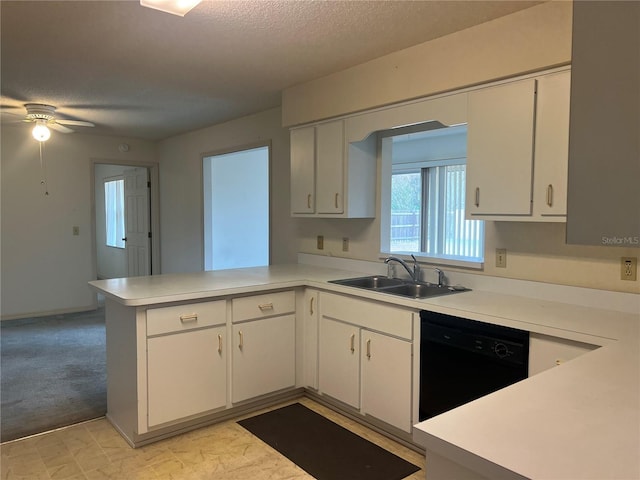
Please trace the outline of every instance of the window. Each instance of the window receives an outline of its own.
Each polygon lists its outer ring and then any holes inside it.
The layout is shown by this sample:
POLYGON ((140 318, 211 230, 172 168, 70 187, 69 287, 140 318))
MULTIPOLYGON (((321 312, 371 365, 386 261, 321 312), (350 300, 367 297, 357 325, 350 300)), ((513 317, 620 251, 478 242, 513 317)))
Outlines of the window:
POLYGON ((104 184, 105 190, 106 231, 106 245, 111 247, 120 248, 125 248, 125 243, 123 239, 125 235, 124 206, 124 179, 120 177, 119 179, 105 180, 104 184))
POLYGON ((383 222, 382 245, 384 253, 407 254, 457 262, 482 262, 484 250, 484 222, 479 220, 465 220, 466 143, 466 125, 424 131, 417 131, 413 126, 409 133, 397 134, 383 138, 383 164, 387 163, 386 171, 390 173, 390 187, 387 201, 383 203, 383 212, 388 212, 388 222, 383 222))
POLYGON ((269 264, 270 235, 269 222, 269 150, 268 146, 254 148, 203 157, 204 245, 204 270, 210 270, 263 266, 269 264))

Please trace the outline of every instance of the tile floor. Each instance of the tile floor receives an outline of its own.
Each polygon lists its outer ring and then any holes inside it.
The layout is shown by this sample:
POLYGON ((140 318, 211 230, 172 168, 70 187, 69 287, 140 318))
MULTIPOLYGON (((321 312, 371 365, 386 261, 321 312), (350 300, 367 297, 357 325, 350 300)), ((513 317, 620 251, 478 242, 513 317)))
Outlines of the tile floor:
MULTIPOLYGON (((0 445, 1 480, 92 480, 96 479, 141 480, 205 479, 236 480, 304 480, 313 478, 290 461, 238 425, 232 420, 200 429, 137 449, 131 449, 104 418, 46 434, 0 445)), ((406 478, 412 480, 424 479, 424 456, 393 441, 307 398, 296 400, 341 425, 422 468, 423 469, 406 478)))

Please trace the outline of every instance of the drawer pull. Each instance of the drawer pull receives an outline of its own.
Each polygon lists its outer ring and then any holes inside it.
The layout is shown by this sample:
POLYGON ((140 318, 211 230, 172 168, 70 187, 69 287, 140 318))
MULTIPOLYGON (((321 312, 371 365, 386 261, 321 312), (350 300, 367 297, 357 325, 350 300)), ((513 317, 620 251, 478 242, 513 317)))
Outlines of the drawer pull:
POLYGON ((478 187, 476 187, 475 192, 475 201, 474 203, 476 207, 479 207, 480 201, 480 188, 478 187))
POLYGON ((368 339, 366 343, 366 355, 369 360, 371 357, 371 339, 368 339))
POLYGON ((222 353, 222 335, 220 334, 218 334, 218 353, 222 353))
POLYGON ((547 188, 547 205, 550 207, 554 206, 553 205, 553 187, 550 183, 547 188))
POLYGON ((350 350, 352 354, 355 352, 355 334, 351 334, 350 339, 350 350))
POLYGON ((180 315, 180 321, 184 323, 188 322, 197 321, 198 319, 198 314, 196 313, 192 313, 194 314, 188 314, 180 315))
POLYGON ((335 197, 334 202, 336 210, 337 209, 339 208, 338 205, 338 201, 339 193, 335 193, 335 197))
POLYGON ((314 313, 314 298, 316 297, 311 297, 310 302, 310 315, 313 315, 314 313))
POLYGON ((273 310, 274 307, 272 302, 269 303, 259 304, 258 307, 261 311, 268 310, 273 310))
POLYGON ((311 198, 312 198, 311 194, 308 194, 307 199, 307 208, 310 209, 311 209, 311 198))
POLYGON ((239 349, 242 350, 243 348, 243 335, 242 331, 239 331, 239 349))

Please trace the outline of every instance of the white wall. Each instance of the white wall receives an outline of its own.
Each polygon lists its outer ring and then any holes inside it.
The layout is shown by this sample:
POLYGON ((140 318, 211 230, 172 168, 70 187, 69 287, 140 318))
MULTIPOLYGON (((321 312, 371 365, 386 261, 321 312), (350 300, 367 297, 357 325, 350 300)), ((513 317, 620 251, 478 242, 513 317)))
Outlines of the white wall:
POLYGON ((229 150, 254 146, 271 140, 271 182, 270 186, 271 204, 270 246, 272 264, 296 262, 297 246, 295 239, 294 223, 289 214, 289 131, 281 127, 281 108, 276 108, 267 111, 164 140, 159 142, 161 207, 161 261, 163 273, 202 271, 204 266, 203 224, 202 159, 206 154, 224 153, 229 150))
POLYGON ((41 176, 37 142, 32 139, 29 127, 22 125, 2 127, 1 148, 1 265, 2 284, 0 310, 3 319, 89 309, 94 307, 94 295, 86 284, 96 277, 92 229, 92 213, 94 201, 92 197, 92 158, 116 162, 152 162, 156 160, 156 148, 153 143, 130 138, 108 137, 77 133, 65 135, 54 132, 44 148, 44 156, 47 169, 49 196, 44 195, 40 183, 41 176), (119 153, 118 145, 124 142, 131 146, 129 153, 119 153), (79 226, 79 236, 72 235, 73 226, 79 226))

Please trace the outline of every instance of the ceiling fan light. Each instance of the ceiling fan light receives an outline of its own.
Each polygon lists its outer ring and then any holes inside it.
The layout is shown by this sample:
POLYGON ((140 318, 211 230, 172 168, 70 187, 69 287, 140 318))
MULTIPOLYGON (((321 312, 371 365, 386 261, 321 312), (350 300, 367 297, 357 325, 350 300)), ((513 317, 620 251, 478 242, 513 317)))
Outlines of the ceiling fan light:
POLYGON ((34 139, 40 142, 44 142, 50 138, 51 133, 48 127, 42 122, 38 121, 34 127, 32 131, 32 135, 34 139))
POLYGON ((179 16, 183 16, 200 3, 202 0, 140 0, 140 4, 143 6, 179 16))

